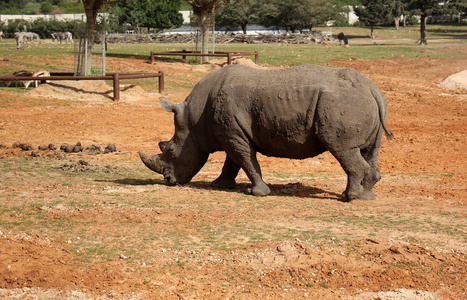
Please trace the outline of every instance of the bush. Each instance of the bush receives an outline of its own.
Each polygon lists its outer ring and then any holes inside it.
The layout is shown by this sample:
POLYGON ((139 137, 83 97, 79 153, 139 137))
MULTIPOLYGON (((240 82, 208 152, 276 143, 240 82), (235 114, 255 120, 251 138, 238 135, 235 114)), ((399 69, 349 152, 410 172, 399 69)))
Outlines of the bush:
POLYGON ((68 31, 72 33, 74 37, 79 36, 83 31, 84 33, 85 23, 79 20, 65 21, 51 20, 47 20, 43 18, 39 18, 32 21, 21 19, 8 20, 6 24, 2 25, 3 30, 5 34, 9 37, 13 37, 15 32, 20 31, 28 31, 37 33, 41 38, 51 38, 51 32, 63 32, 68 31))
POLYGON ((84 13, 84 7, 82 3, 81 2, 77 2, 73 1, 75 2, 60 2, 58 5, 58 6, 63 12, 64 13, 84 13))
POLYGON ((43 2, 40 7, 40 11, 44 14, 48 14, 52 11, 53 7, 53 5, 51 3, 47 2, 43 2))

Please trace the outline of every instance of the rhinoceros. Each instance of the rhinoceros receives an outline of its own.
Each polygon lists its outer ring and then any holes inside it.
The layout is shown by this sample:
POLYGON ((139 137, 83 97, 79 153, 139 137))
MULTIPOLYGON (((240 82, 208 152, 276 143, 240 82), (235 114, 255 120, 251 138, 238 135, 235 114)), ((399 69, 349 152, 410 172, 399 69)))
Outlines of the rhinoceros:
POLYGON ((168 185, 187 184, 200 170, 206 162, 210 153, 225 150, 226 157, 221 174, 211 185, 217 188, 236 188, 235 179, 241 167, 252 183, 248 193, 258 196, 270 194, 270 188, 265 184, 257 158, 257 152, 267 156, 300 159, 314 157, 328 150, 337 159, 347 175, 347 185, 341 200, 348 201, 355 199, 376 199, 372 188, 380 179, 378 157, 384 131, 389 139, 393 134, 386 128, 387 104, 383 95, 373 82, 352 68, 335 68, 306 64, 300 66, 276 70, 267 70, 232 64, 210 73, 199 81, 184 102, 177 104, 160 97, 160 105, 167 111, 174 113, 175 133, 171 140, 159 143, 160 154, 152 155, 139 151, 140 158, 148 168, 163 175, 168 185))

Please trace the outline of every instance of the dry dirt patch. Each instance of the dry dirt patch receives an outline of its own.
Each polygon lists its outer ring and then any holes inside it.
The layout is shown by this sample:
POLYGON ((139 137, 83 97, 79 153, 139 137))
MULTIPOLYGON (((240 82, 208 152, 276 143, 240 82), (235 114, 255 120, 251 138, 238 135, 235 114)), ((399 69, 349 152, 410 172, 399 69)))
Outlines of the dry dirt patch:
MULTIPOLYGON (((90 91, 88 85, 59 87, 55 91, 46 85, 20 96, 22 101, 1 102, 0 144, 5 145, 1 161, 0 208, 0 297, 53 295, 57 298, 70 299, 92 297, 128 299, 181 299, 302 299, 411 299, 416 296, 422 299, 462 299, 467 293, 466 238, 467 160, 464 154, 467 134, 465 94, 440 88, 441 82, 453 74, 467 69, 466 60, 426 58, 417 60, 397 58, 371 61, 353 60, 335 60, 329 65, 355 68, 376 82, 386 96, 389 106, 388 125, 396 137, 392 142, 384 141, 380 157, 383 179, 376 187, 378 200, 370 202, 360 201, 344 204, 336 201, 346 180, 337 162, 328 154, 313 159, 294 161, 260 156, 263 173, 273 188, 273 195, 260 199, 241 194, 249 183, 244 174, 240 174, 240 189, 233 191, 216 191, 208 185, 220 172, 224 158, 222 154, 214 154, 190 186, 165 187, 159 175, 148 172, 138 161, 137 149, 157 154, 157 142, 170 139, 173 131, 173 117, 154 102, 156 96, 139 92, 117 103, 111 102, 110 87, 101 83, 90 91), (118 165, 111 173, 101 167, 83 168, 79 160, 90 158, 78 156, 31 158, 30 153, 9 148, 16 140, 34 145, 82 141, 83 145, 115 143, 121 152, 117 155, 101 155, 93 157, 90 166, 118 165), (87 251, 86 259, 79 259, 76 250, 87 251), (99 254, 101 247, 109 254, 99 254)), ((164 70, 168 76, 180 76, 194 84, 213 67, 162 63, 153 66, 144 61, 111 58, 108 66, 127 66, 129 72, 143 70, 148 72, 164 70)), ((166 97, 174 101, 182 101, 190 91, 174 89, 168 85, 166 97)), ((0 90, 1 99, 12 99, 19 95, 0 90)))

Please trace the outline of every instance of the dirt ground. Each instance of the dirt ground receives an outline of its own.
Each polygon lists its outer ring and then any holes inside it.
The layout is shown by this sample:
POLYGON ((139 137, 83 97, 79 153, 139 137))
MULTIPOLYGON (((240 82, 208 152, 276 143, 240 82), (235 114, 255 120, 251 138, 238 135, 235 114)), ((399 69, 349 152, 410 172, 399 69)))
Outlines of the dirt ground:
MULTIPOLYGON (((22 171, 5 168, 9 162, 19 163, 22 156, 38 166, 58 164, 64 155, 45 151, 42 158, 29 159, 31 152, 11 147, 16 141, 37 146, 50 143, 115 144, 119 152, 92 158, 92 162, 111 166, 138 161, 137 150, 157 154, 157 142, 170 139, 173 132, 172 116, 157 104, 157 89, 146 91, 137 86, 122 86, 121 102, 111 101, 111 88, 103 83, 50 83, 20 94, 0 89, 0 161, 5 170, 0 188, 0 209, 19 204, 34 196, 40 195, 44 202, 38 209, 50 219, 68 220, 91 227, 97 236, 114 233, 110 227, 124 219, 161 234, 165 231, 185 232, 193 239, 200 238, 200 232, 209 228, 212 235, 217 232, 236 246, 224 252, 199 241, 196 247, 169 247, 150 240, 151 250, 135 261, 122 249, 112 261, 87 262, 77 259, 72 245, 77 242, 79 232, 71 238, 64 232, 62 237, 41 232, 34 224, 20 232, 10 230, 6 225, 16 220, 14 214, 0 214, 0 298, 11 299, 368 299, 467 299, 467 160, 466 151, 467 123, 466 112, 467 90, 456 85, 450 90, 441 83, 452 74, 467 70, 467 60, 423 57, 415 60, 398 58, 369 61, 355 59, 330 61, 329 66, 355 68, 375 82, 383 92, 389 104, 388 126, 396 138, 383 141, 380 157, 383 179, 376 187, 377 200, 342 203, 337 198, 345 186, 345 177, 337 162, 327 153, 316 158, 298 161, 260 156, 260 160, 267 183, 272 186, 272 195, 258 199, 241 192, 249 184, 244 174, 240 174, 240 189, 233 191, 215 191, 208 186, 221 169, 224 156, 220 153, 212 154, 208 163, 188 186, 166 187, 157 173, 146 173, 147 181, 140 179, 139 184, 67 185, 55 177, 24 177, 22 171), (146 207, 144 203, 121 206, 103 199, 110 190, 139 200, 158 196, 159 207, 146 207), (57 194, 104 203, 100 206, 78 207, 44 200, 57 194), (230 234, 234 227, 253 231, 271 227, 270 237, 241 243, 239 235, 230 234), (293 232, 312 229, 324 235, 319 241, 298 238, 293 232), (274 239, 274 229, 288 228, 292 235, 274 239), (195 205, 208 205, 205 211, 191 208, 195 205), (50 162, 42 162, 49 153, 50 162)), ((163 70, 169 80, 164 97, 179 103, 191 90, 174 86, 188 82, 194 84, 208 72, 218 67, 219 61, 203 66, 163 62, 151 65, 145 60, 108 58, 109 69, 118 66, 127 72, 163 70)), ((137 228, 121 235, 130 241, 137 228)), ((459 46, 452 51, 467 51, 459 46)), ((98 242, 107 243, 104 235, 98 242)), ((238 61, 250 65, 247 59, 238 61)))

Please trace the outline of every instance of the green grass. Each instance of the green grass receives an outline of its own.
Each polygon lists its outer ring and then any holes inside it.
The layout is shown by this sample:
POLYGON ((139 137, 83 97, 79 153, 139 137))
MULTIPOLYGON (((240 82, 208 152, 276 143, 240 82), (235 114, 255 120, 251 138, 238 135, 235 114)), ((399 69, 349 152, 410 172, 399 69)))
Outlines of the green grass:
MULTIPOLYGON (((259 52, 260 63, 274 65, 296 65, 306 63, 326 63, 333 59, 348 59, 353 58, 370 60, 380 58, 402 57, 413 59, 425 56, 438 57, 465 57, 465 53, 449 53, 444 49, 448 44, 467 46, 467 25, 427 25, 428 46, 419 46, 416 42, 419 37, 418 26, 412 26, 398 30, 391 27, 380 27, 375 30, 377 38, 373 41, 368 37, 370 29, 354 27, 330 28, 314 28, 314 30, 331 29, 335 35, 340 32, 344 32, 349 38, 350 48, 342 48, 337 44, 333 44, 330 49, 319 44, 303 44, 299 45, 287 44, 216 44, 216 51, 222 51, 259 52)), ((42 67, 39 57, 53 58, 56 62, 46 67, 53 71, 72 71, 73 67, 62 61, 65 57, 72 58, 74 51, 74 45, 52 45, 47 43, 35 44, 28 44, 21 50, 16 50, 13 39, 4 39, 0 45, 0 49, 4 58, 9 60, 9 64, 0 66, 0 74, 9 74, 22 66, 32 68, 42 67)), ((155 44, 110 44, 107 54, 110 57, 118 57, 130 59, 148 59, 151 51, 159 52, 179 50, 192 50, 192 44, 155 44)), ((108 70, 112 71, 125 71, 123 70, 108 70)))
MULTIPOLYGON (((317 64, 324 64, 335 59, 354 59, 369 60, 398 57, 413 59, 429 56, 443 58, 463 58, 467 56, 466 51, 448 51, 448 47, 457 47, 461 49, 467 47, 467 25, 427 25, 428 46, 419 46, 416 42, 419 37, 418 26, 412 26, 398 30, 391 27, 379 27, 375 30, 377 39, 373 40, 368 37, 370 29, 355 27, 327 28, 314 28, 314 30, 332 29, 335 36, 340 32, 344 32, 349 38, 350 48, 340 47, 337 43, 332 45, 330 49, 319 44, 217 44, 215 51, 244 52, 253 52, 258 51, 260 64, 283 66, 292 66, 306 63, 317 64)), ((57 45, 44 42, 27 44, 20 50, 16 49, 13 39, 4 39, 0 45, 1 56, 9 62, 0 66, 0 75, 9 75, 16 71, 24 69, 30 70, 46 69, 51 71, 74 72, 74 65, 69 62, 74 60, 74 45, 70 44, 57 45)), ((161 52, 179 50, 193 50, 193 44, 165 44, 153 43, 151 44, 110 44, 107 53, 108 58, 116 57, 131 60, 136 59, 149 60, 150 51, 161 52)), ((180 91, 192 88, 193 80, 182 76, 173 75, 166 78, 166 86, 176 91, 180 91)), ((149 79, 124 80, 121 84, 134 84, 139 85, 146 90, 154 90, 154 79, 149 79)), ((107 72, 128 72, 123 66, 112 69, 107 68, 107 72)), ((182 62, 181 58, 174 57, 164 60, 169 61, 182 62)), ((192 64, 199 64, 199 60, 195 59, 186 61, 192 64)), ((194 76, 201 78, 205 74, 193 72, 194 76)), ((254 59, 253 55, 246 58, 254 59)))

